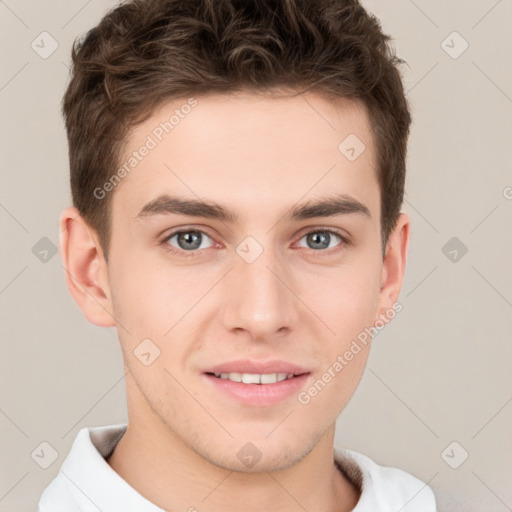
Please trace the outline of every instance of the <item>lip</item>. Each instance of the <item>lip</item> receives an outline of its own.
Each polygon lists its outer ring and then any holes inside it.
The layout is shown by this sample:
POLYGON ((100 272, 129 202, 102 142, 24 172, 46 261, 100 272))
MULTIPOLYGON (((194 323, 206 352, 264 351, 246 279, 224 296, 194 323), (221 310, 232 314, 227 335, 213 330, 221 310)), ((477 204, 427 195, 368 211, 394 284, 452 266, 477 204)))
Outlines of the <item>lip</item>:
POLYGON ((225 362, 211 367, 205 370, 205 373, 229 373, 233 372, 244 373, 261 374, 282 373, 298 375, 311 372, 307 368, 288 362, 279 360, 265 361, 238 360, 238 361, 225 362))
POLYGON ((256 406, 263 406, 276 405, 296 395, 304 386, 310 375, 310 371, 301 366, 283 361, 270 361, 266 362, 248 361, 232 361, 213 366, 203 373, 204 379, 216 392, 245 405, 256 406), (216 377, 214 373, 232 373, 230 372, 259 374, 280 373, 294 374, 293 378, 270 384, 249 384, 234 382, 216 377))

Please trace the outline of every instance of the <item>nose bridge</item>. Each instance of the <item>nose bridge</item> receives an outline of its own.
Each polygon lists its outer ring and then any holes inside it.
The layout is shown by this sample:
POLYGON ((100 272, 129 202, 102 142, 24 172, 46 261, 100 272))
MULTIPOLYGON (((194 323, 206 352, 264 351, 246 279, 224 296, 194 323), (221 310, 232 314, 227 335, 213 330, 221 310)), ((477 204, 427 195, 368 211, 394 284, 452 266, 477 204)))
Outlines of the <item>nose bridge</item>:
POLYGON ((241 328, 251 332, 253 336, 269 336, 284 328, 289 328, 295 320, 295 295, 286 287, 287 277, 283 263, 272 247, 265 247, 252 237, 248 237, 237 246, 234 258, 234 268, 230 273, 227 294, 228 298, 224 310, 225 314, 224 321, 227 329, 241 328))

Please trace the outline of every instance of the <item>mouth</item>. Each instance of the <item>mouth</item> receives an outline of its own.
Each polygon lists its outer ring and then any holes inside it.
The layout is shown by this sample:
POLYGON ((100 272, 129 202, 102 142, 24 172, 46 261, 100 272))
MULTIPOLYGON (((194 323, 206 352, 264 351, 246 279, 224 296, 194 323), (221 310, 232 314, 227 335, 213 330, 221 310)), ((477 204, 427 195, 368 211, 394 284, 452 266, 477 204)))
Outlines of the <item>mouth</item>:
POLYGON ((233 372, 227 373, 211 373, 207 372, 207 375, 212 375, 217 378, 234 382, 248 384, 267 385, 291 379, 297 376, 299 376, 292 373, 268 373, 262 374, 233 372))
POLYGON ((274 405, 289 399, 298 393, 305 385, 311 373, 305 368, 287 362, 277 361, 265 363, 250 361, 235 361, 216 366, 203 373, 204 377, 215 392, 229 399, 251 406, 265 406, 274 405))

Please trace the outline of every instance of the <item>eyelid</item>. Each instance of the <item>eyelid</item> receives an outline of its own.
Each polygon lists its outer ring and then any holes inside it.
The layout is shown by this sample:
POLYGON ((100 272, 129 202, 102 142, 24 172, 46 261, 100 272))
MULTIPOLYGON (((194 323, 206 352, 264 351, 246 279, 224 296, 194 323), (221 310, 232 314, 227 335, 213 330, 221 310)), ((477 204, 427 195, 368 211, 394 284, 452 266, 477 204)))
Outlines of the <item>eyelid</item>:
POLYGON ((207 230, 203 227, 187 226, 182 227, 176 228, 165 235, 162 241, 168 240, 171 237, 177 234, 184 232, 190 232, 194 231, 203 233, 211 237, 211 236, 207 230))
POLYGON ((337 235, 348 242, 350 239, 350 235, 345 231, 339 228, 331 226, 323 226, 315 226, 311 227, 311 226, 306 227, 300 236, 300 238, 306 235, 311 233, 322 232, 326 232, 333 233, 337 235))

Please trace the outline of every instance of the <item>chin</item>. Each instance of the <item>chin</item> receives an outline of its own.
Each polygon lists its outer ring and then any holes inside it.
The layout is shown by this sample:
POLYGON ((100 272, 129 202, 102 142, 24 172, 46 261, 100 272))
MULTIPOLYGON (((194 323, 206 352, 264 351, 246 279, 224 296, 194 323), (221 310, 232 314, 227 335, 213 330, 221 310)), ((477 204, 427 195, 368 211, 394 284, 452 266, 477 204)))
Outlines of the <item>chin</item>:
POLYGON ((280 437, 276 434, 273 440, 263 438, 250 442, 250 436, 243 435, 226 443, 223 449, 219 450, 220 443, 208 446, 190 446, 194 451, 204 459, 216 466, 226 470, 242 473, 249 473, 272 472, 285 470, 301 462, 315 447, 323 436, 322 433, 311 434, 300 441, 296 436, 280 437))

